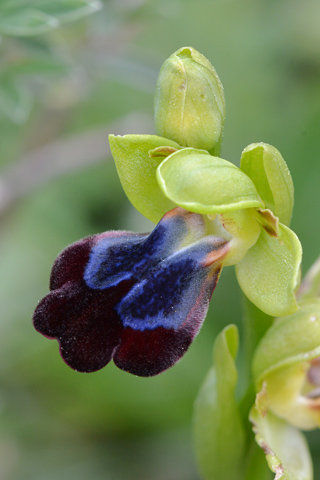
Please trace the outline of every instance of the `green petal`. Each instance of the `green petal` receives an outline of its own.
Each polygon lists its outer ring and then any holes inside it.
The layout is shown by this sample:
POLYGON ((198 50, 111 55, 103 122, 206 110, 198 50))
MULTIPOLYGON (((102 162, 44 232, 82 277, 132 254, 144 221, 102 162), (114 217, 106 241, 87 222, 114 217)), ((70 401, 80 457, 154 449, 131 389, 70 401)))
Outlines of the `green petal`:
MULTIPOLYGON (((252 208, 248 209, 244 209, 220 214, 215 217, 220 220, 220 223, 223 227, 232 237, 229 241, 229 245, 228 246, 229 250, 223 261, 224 266, 234 265, 241 261, 243 257, 247 254, 247 252, 257 241, 261 232, 261 227, 256 220, 256 210, 252 208)), ((211 219, 210 214, 207 218, 211 219)), ((219 232, 217 232, 217 236, 219 236, 219 232)))
POLYGON ((159 147, 169 147, 180 148, 178 144, 168 139, 152 135, 132 135, 118 136, 110 135, 109 139, 111 152, 115 161, 118 173, 124 190, 134 207, 146 217, 155 223, 159 221, 165 213, 176 206, 169 199, 165 197, 158 185, 156 178, 156 172, 157 168, 163 159, 163 155, 150 157, 149 151, 157 149, 159 147))
POLYGON ((231 163, 218 157, 211 156, 206 151, 189 148, 185 148, 174 153, 165 159, 157 169, 157 178, 164 195, 177 205, 194 212, 204 214, 213 214, 253 207, 259 208, 263 206, 252 181, 241 170, 231 163))
POLYGON ((313 480, 313 474, 312 461, 305 438, 301 432, 269 412, 265 415, 260 414, 257 408, 253 407, 250 413, 250 420, 253 424, 253 428, 256 435, 256 441, 266 454, 266 459, 271 470, 276 474, 275 480, 313 480))
POLYGON ((209 480, 230 480, 238 477, 238 473, 242 464, 245 439, 243 427, 237 404, 235 400, 235 391, 237 380, 237 372, 235 364, 235 358, 238 346, 238 331, 236 325, 229 325, 219 334, 215 342, 213 356, 214 363, 213 367, 209 372, 196 401, 194 415, 195 439, 196 450, 199 467, 204 479, 209 480))
POLYGON ((257 242, 248 252, 241 262, 236 265, 236 273, 239 284, 246 296, 261 310, 271 316, 276 316, 289 315, 298 309, 294 293, 299 280, 300 266, 302 254, 302 249, 298 238, 289 228, 279 223, 279 229, 278 238, 269 236, 263 228, 257 242))
POLYGON ((242 153, 240 168, 244 172, 251 178, 255 185, 259 194, 264 202, 267 208, 271 210, 279 219, 282 224, 289 225, 291 219, 293 206, 293 184, 289 169, 279 151, 273 146, 263 143, 254 143, 245 148, 242 153))

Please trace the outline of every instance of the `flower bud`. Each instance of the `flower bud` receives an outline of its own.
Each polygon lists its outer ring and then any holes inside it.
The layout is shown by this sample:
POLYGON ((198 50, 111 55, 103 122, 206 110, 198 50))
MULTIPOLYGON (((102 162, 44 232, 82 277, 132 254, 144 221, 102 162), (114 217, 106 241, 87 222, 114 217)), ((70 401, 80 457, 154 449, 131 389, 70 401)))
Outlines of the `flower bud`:
POLYGON ((308 430, 320 427, 320 299, 311 299, 300 303, 300 308, 296 313, 277 319, 257 347, 253 363, 253 370, 260 399, 259 403, 263 403, 266 410, 270 409, 274 414, 298 428, 308 430))
POLYGON ((213 154, 218 154, 220 146, 225 115, 225 104, 223 88, 216 71, 204 56, 191 47, 183 47, 173 54, 165 61, 160 71, 156 87, 154 104, 156 129, 159 135, 175 141, 181 146, 207 150, 213 154))

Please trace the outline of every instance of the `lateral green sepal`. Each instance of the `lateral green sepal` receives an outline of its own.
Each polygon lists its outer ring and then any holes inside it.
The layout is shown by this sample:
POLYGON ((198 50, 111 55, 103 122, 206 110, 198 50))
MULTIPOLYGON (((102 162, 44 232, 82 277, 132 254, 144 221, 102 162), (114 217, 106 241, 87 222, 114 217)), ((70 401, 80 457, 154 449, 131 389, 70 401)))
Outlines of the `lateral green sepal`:
POLYGON ((133 206, 147 218, 156 223, 160 220, 165 213, 176 206, 171 200, 164 195, 159 186, 156 177, 156 171, 164 156, 156 156, 149 155, 149 151, 156 151, 159 147, 163 148, 162 152, 164 152, 166 147, 177 149, 181 147, 175 142, 165 138, 153 135, 132 135, 118 136, 110 135, 109 139, 111 152, 115 161, 121 183, 125 192, 133 206))
POLYGON ((292 230, 279 223, 277 238, 269 236, 264 229, 261 229, 261 233, 256 243, 247 253, 241 262, 236 265, 236 274, 240 287, 251 302, 264 312, 272 316, 279 316, 288 315, 295 312, 298 308, 294 292, 298 284, 300 277, 300 267, 302 255, 302 249, 298 238, 292 230))

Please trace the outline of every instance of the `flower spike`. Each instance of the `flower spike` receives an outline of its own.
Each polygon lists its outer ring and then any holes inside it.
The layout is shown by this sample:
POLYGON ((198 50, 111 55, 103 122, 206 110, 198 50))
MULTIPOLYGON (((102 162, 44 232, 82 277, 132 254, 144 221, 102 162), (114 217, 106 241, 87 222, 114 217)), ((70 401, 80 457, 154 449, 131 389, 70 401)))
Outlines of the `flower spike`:
POLYGON ((135 234, 131 232, 107 232, 83 239, 66 248, 58 257, 53 266, 50 285, 51 291, 39 304, 34 314, 34 325, 37 331, 48 337, 58 339, 61 356, 70 367, 83 372, 93 372, 103 367, 113 359, 118 368, 140 376, 151 376, 162 372, 177 362, 187 350, 203 323, 212 293, 217 282, 222 266, 222 260, 228 251, 228 241, 211 235, 205 237, 206 227, 202 216, 177 208, 165 215, 150 235, 135 234))

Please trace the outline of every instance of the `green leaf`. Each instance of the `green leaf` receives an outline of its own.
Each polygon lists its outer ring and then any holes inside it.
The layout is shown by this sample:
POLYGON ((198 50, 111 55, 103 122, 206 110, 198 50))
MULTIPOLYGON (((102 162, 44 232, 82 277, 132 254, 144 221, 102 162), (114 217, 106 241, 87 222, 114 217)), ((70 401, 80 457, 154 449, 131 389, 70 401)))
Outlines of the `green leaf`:
POLYGON ((271 316, 276 316, 289 315, 298 309, 294 293, 299 281, 302 250, 298 237, 287 227, 280 224, 278 238, 269 236, 263 228, 259 238, 256 243, 247 253, 241 262, 236 265, 236 275, 241 288, 250 301, 256 305, 261 310, 271 316))
POLYGON ((255 185, 259 194, 264 202, 267 208, 271 210, 279 219, 282 224, 289 225, 291 219, 294 199, 293 197, 294 193, 293 184, 289 169, 279 151, 273 146, 263 143, 254 143, 245 148, 242 153, 240 168, 244 172, 251 178, 255 185))
POLYGON ((252 181, 241 170, 231 163, 218 157, 213 157, 203 150, 187 148, 173 153, 162 162, 157 171, 158 182, 165 196, 178 205, 186 209, 197 213, 206 214, 220 213, 254 207, 258 208, 263 206, 252 181))
POLYGON ((311 458, 305 438, 301 432, 269 412, 263 417, 259 412, 257 407, 253 407, 250 413, 250 419, 253 424, 253 428, 256 435, 256 443, 264 450, 269 467, 276 474, 275 480, 313 480, 313 471, 311 458))
POLYGON ((15 10, 11 13, 0 16, 0 34, 16 36, 25 36, 41 34, 58 27, 60 23, 57 19, 37 9, 27 8, 23 8, 20 10, 15 10))
POLYGON ((238 331, 236 325, 229 325, 220 333, 215 341, 213 355, 214 364, 207 377, 200 391, 195 404, 194 417, 194 429, 196 451, 199 467, 204 479, 209 480, 235 480, 240 478, 245 439, 244 430, 235 397, 235 391, 237 380, 237 372, 234 360, 237 352, 238 344, 238 331))
POLYGON ((162 146, 180 148, 178 144, 170 140, 160 137, 152 135, 132 135, 118 136, 110 135, 109 139, 111 152, 115 161, 118 173, 124 190, 134 207, 150 220, 157 223, 166 212, 177 206, 164 196, 158 184, 156 177, 156 171, 159 165, 163 160, 163 156, 158 157, 149 155, 149 151, 154 150, 162 146))
POLYGON ((64 22, 74 21, 93 13, 94 13, 101 9, 103 5, 100 0, 52 0, 50 1, 44 1, 38 2, 38 8, 45 13, 54 17, 58 19, 59 21, 64 22))
POLYGON ((35 57, 24 58, 7 66, 2 72, 1 77, 7 79, 12 79, 15 77, 27 76, 32 75, 55 75, 66 74, 70 69, 70 65, 61 59, 48 57, 46 58, 41 56, 35 57))
POLYGON ((45 33, 60 26, 60 22, 65 22, 74 21, 102 9, 102 2, 99 0, 55 0, 43 1, 15 2, 8 3, 3 6, 3 12, 0 16, 0 34, 15 36, 31 36, 45 33))

